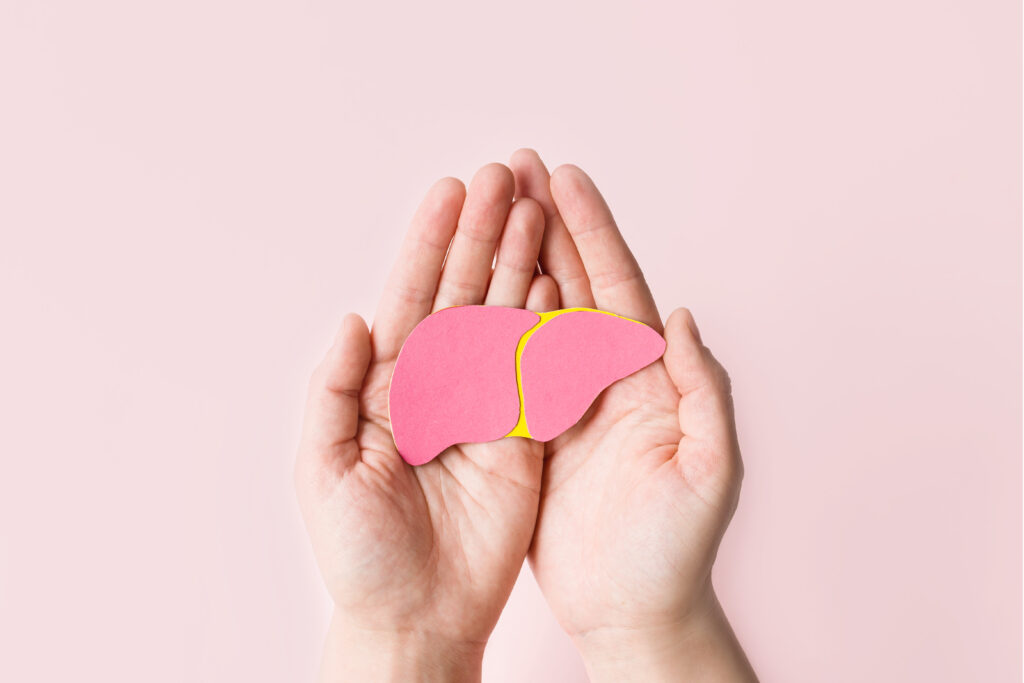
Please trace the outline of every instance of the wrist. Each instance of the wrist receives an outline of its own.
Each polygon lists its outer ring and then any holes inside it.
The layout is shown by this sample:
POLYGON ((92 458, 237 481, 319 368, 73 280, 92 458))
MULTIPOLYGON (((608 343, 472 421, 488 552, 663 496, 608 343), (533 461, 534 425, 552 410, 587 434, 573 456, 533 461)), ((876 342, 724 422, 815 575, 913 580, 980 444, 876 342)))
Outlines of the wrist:
POLYGON ((323 683, 354 680, 371 682, 410 681, 425 682, 440 681, 456 683, 480 681, 484 643, 451 640, 428 631, 406 630, 370 629, 347 623, 335 613, 330 626, 325 645, 319 680, 323 683))
POLYGON ((710 589, 698 604, 683 617, 642 625, 600 627, 572 637, 585 663, 589 677, 595 683, 606 681, 710 681, 749 682, 757 679, 736 638, 714 593, 710 589))

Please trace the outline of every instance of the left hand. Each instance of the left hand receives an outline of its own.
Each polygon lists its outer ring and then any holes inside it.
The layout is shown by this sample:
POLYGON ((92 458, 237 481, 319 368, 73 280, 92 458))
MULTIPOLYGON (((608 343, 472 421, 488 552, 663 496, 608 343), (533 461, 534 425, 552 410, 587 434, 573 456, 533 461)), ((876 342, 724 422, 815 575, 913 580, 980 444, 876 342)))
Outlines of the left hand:
POLYGON ((537 512, 543 456, 543 445, 522 437, 453 447, 419 468, 407 465, 397 453, 389 428, 387 398, 392 369, 406 336, 429 313, 454 304, 487 304, 545 309, 555 305, 555 287, 550 277, 533 279, 544 225, 542 209, 529 198, 513 203, 514 179, 508 167, 494 163, 479 170, 467 190, 451 177, 436 183, 417 212, 377 312, 372 333, 357 315, 347 317, 336 341, 311 380, 304 428, 295 471, 297 492, 318 562, 336 609, 322 666, 322 680, 473 680, 479 677, 483 648, 515 583, 531 539, 537 512))

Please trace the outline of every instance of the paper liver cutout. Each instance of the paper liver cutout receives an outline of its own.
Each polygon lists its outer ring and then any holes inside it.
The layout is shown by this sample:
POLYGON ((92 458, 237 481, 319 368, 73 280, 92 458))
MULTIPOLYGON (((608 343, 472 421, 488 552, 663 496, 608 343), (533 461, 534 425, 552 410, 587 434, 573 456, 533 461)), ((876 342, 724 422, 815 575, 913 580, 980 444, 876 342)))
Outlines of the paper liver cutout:
POLYGON ((582 308, 565 309, 539 314, 521 309, 487 306, 458 306, 440 310, 424 319, 407 338, 394 367, 389 397, 391 427, 399 453, 411 465, 424 464, 455 443, 491 441, 502 437, 521 436, 543 441, 553 439, 577 422, 604 388, 659 359, 665 350, 665 340, 649 326, 608 312, 582 308))

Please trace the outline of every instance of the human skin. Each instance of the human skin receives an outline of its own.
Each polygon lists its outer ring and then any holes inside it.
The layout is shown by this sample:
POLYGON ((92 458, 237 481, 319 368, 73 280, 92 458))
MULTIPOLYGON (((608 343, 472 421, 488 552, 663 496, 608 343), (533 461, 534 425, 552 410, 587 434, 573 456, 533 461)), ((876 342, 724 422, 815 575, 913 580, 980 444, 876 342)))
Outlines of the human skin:
POLYGON ((511 159, 519 198, 532 198, 544 208, 546 224, 540 259, 541 269, 557 281, 560 307, 597 307, 645 322, 664 333, 668 346, 662 359, 607 388, 577 424, 546 445, 539 515, 529 555, 532 570, 553 612, 580 650, 592 681, 743 681, 757 680, 725 617, 712 586, 711 571, 719 543, 736 507, 742 474, 729 377, 702 341, 692 315, 685 309, 674 310, 663 327, 653 297, 604 200, 589 177, 576 166, 561 166, 550 175, 533 150, 519 150, 511 159))
POLYGON ((426 465, 411 468, 399 456, 390 435, 387 408, 388 381, 403 341, 416 324, 431 312, 450 305, 483 303, 540 310, 594 305, 663 329, 651 296, 597 189, 579 169, 563 166, 550 177, 535 152, 519 150, 508 167, 493 163, 479 170, 467 189, 450 177, 435 184, 415 215, 369 331, 360 317, 350 314, 311 380, 295 475, 297 493, 317 560, 335 606, 321 668, 321 680, 479 680, 483 650, 529 550, 533 570, 558 619, 577 644, 593 680, 754 680, 753 674, 715 598, 709 575, 717 546, 735 506, 741 472, 727 376, 700 341, 688 311, 676 311, 663 328, 668 345, 664 359, 607 389, 578 425, 547 445, 520 437, 452 447, 426 465), (545 274, 534 274, 538 260, 545 274))
POLYGON ((456 304, 487 304, 547 310, 557 305, 553 279, 534 276, 544 224, 543 210, 531 199, 513 203, 514 179, 507 166, 492 163, 478 171, 467 189, 457 179, 444 178, 432 187, 413 219, 375 315, 372 333, 358 315, 346 317, 330 350, 311 378, 301 441, 295 467, 296 490, 317 561, 335 606, 321 668, 321 680, 478 681, 483 649, 514 584, 529 547, 538 509, 544 445, 523 437, 451 447, 426 465, 411 468, 397 453, 389 428, 387 398, 391 374, 402 343, 417 323, 433 311, 456 304), (497 248, 497 266, 490 267, 497 248))

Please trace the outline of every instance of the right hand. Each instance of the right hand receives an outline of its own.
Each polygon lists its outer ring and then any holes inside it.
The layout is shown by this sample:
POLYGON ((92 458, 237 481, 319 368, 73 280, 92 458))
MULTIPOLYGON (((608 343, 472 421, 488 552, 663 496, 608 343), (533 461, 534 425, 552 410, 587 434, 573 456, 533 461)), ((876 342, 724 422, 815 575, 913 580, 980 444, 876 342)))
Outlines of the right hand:
MULTIPOLYGON (((607 388, 576 425, 547 444, 540 512, 529 557, 535 577, 559 622, 579 646, 593 680, 754 680, 754 675, 730 629, 712 589, 711 572, 717 548, 737 503, 742 471, 728 375, 703 344, 690 312, 682 308, 671 314, 663 331, 668 345, 664 358, 607 388)), ((588 176, 575 166, 562 166, 550 176, 533 150, 520 150, 511 159, 519 196, 535 199, 544 209, 547 221, 540 267, 557 281, 561 307, 595 307, 639 320, 662 332, 662 324, 653 297, 604 200, 588 176)))

